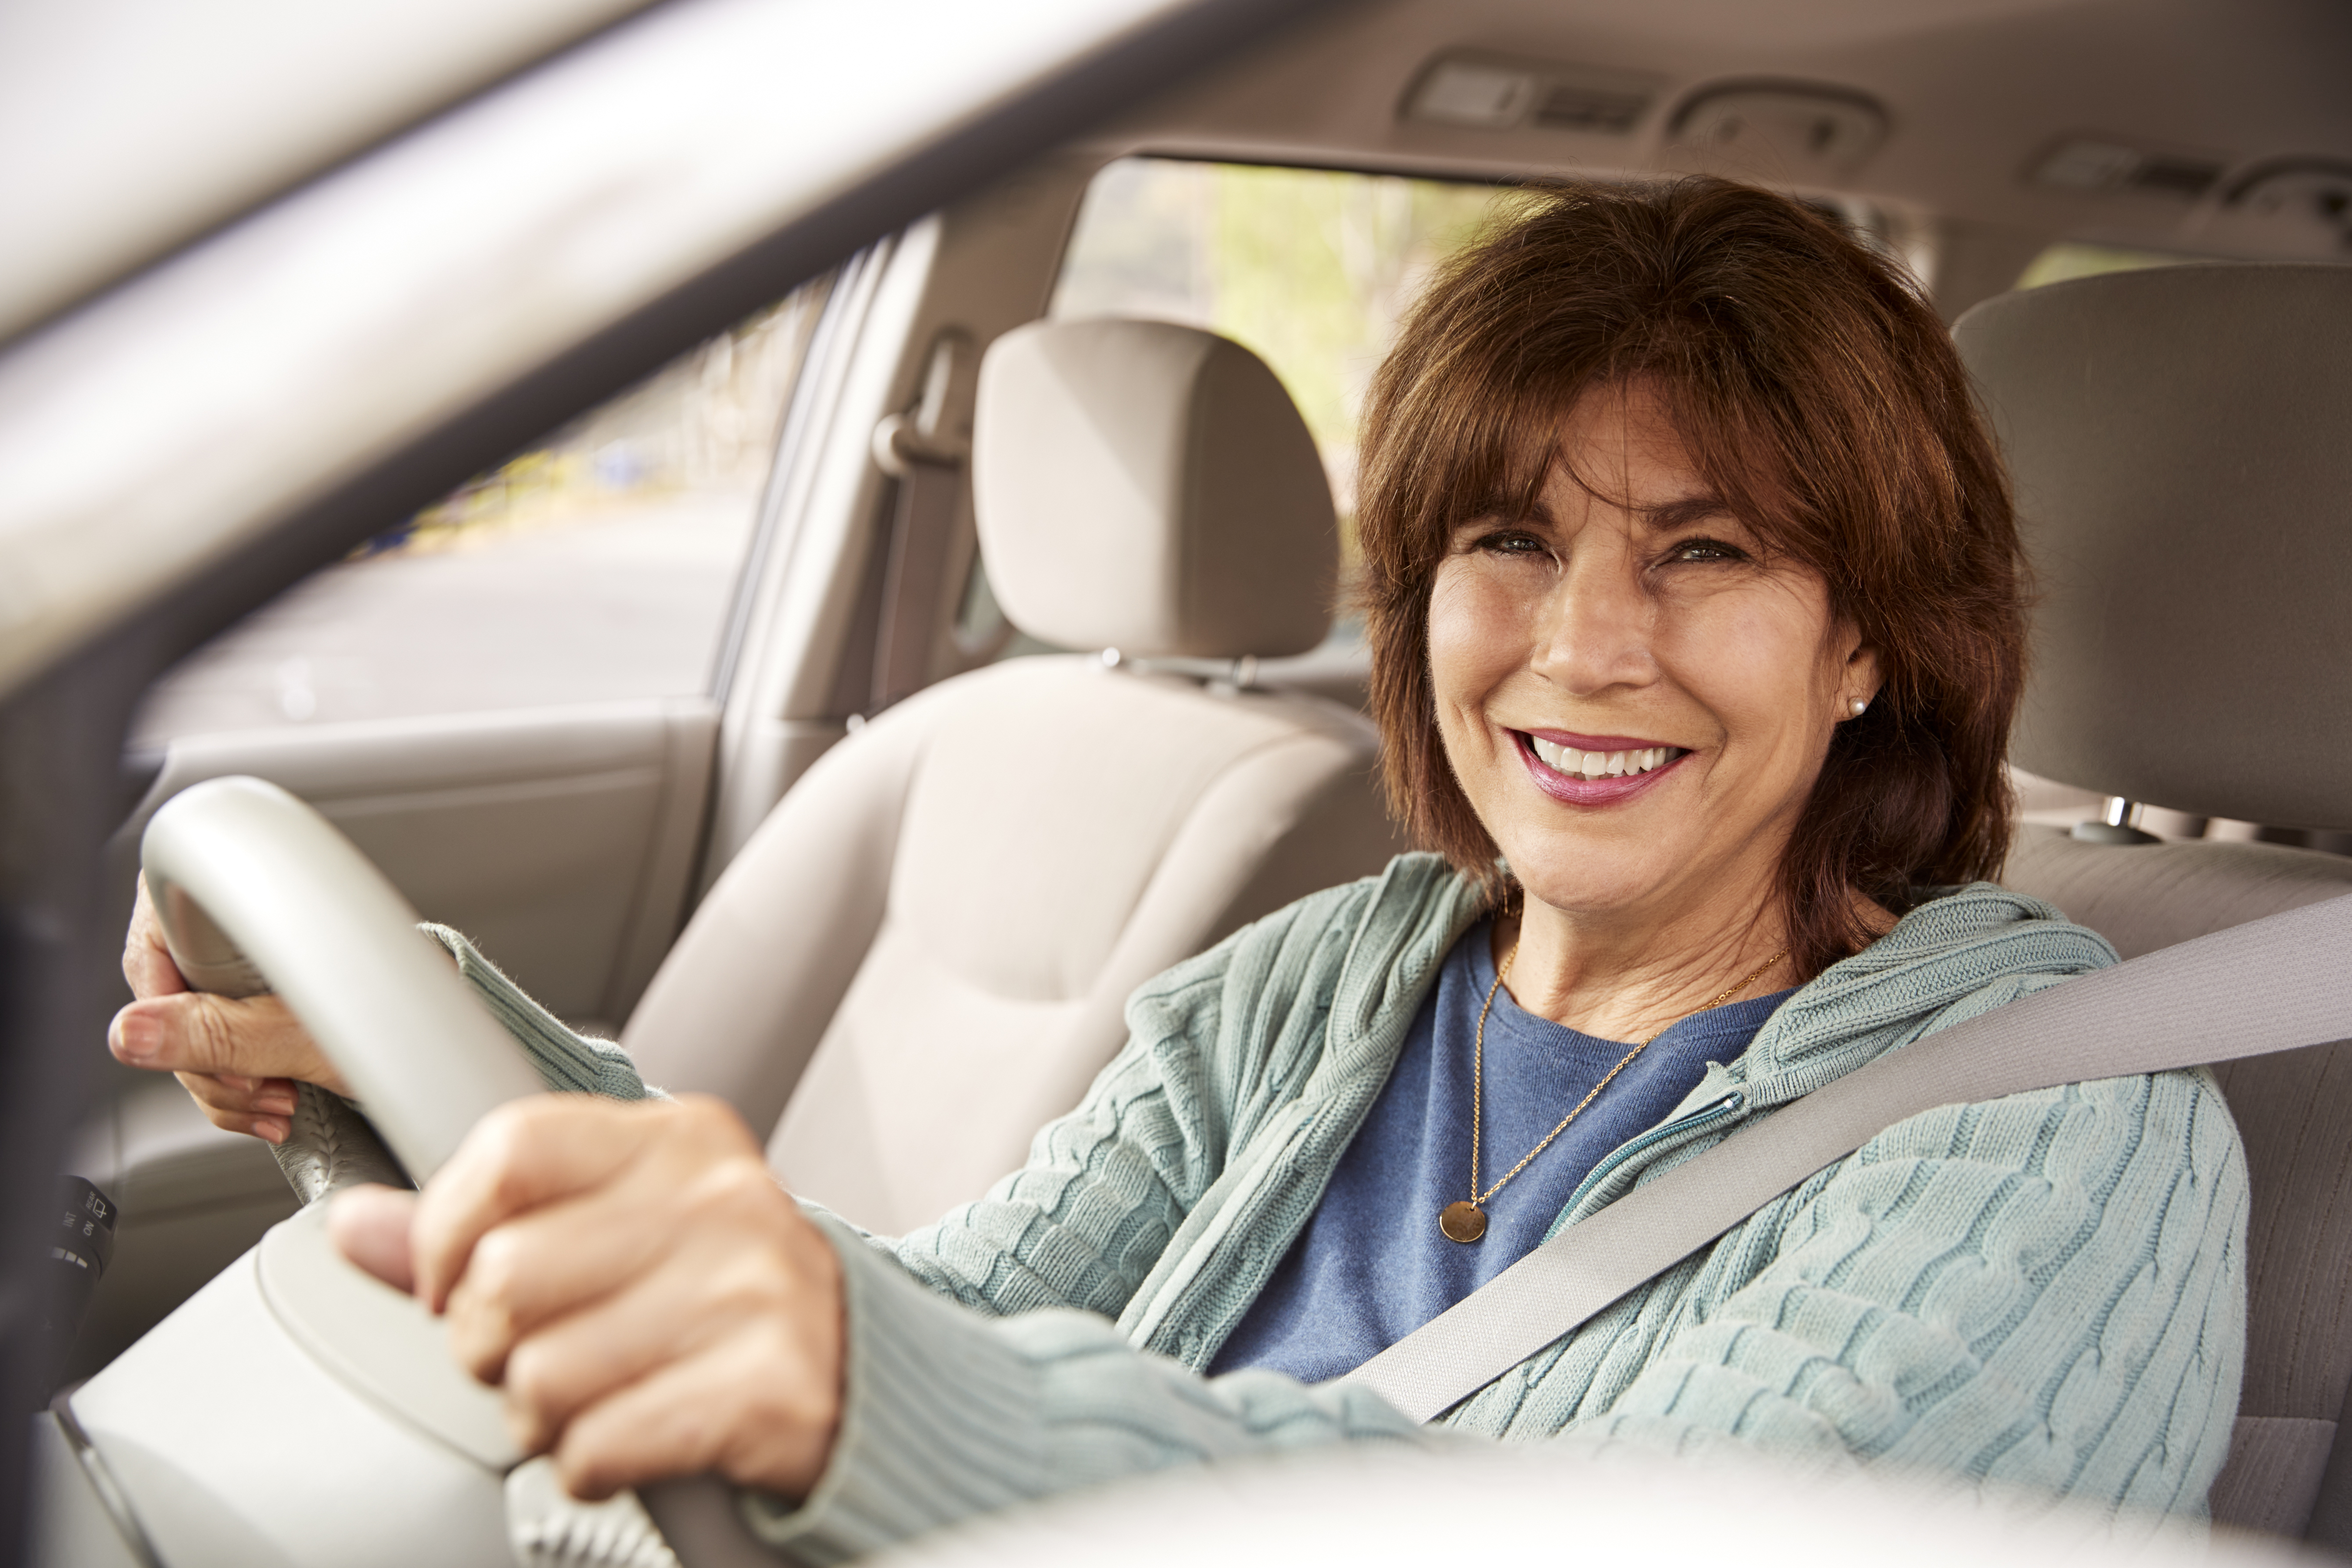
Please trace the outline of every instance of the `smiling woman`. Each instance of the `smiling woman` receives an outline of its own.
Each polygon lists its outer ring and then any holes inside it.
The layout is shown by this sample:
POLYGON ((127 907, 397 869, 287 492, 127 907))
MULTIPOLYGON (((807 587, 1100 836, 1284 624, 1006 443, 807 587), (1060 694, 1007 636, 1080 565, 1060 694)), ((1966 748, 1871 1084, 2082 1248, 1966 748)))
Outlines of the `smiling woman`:
MULTIPOLYGON (((1137 990, 1125 1049, 989 1196, 900 1239, 872 1238, 778 1192, 751 1135, 725 1106, 541 1096, 489 1113, 417 1199, 376 1189, 341 1200, 335 1227, 350 1255, 446 1312, 467 1369, 503 1386, 515 1433, 583 1493, 712 1469, 742 1485, 744 1517, 799 1559, 836 1562, 985 1510, 1168 1465, 1318 1443, 1426 1441, 1421 1427, 1348 1374, 1462 1301, 1543 1240, 1762 1117, 1914 1040, 2115 961, 2101 937, 1989 881, 2006 843, 2000 750, 2020 688, 2020 565, 2007 489, 1949 341, 1905 278, 1834 225, 1770 193, 1697 181, 1652 189, 1571 189, 1538 200, 1439 276, 1373 388, 1361 497, 1375 695, 1394 806, 1432 852, 1293 904, 1137 990)), ((1898 1121, 1435 1417, 1459 1435, 1685 1454, 1744 1446, 1819 1470, 1873 1467, 2155 1512, 2198 1514, 2225 1454, 2244 1349, 2245 1156, 2211 1075, 2182 1071, 2065 1085, 1898 1121)), ((116 1051, 145 1066, 238 1074, 237 1093, 306 1066, 299 1042, 202 1020, 140 929, 116 1051)), ((557 1083, 641 1092, 617 1048, 573 1039, 449 933, 460 967, 557 1083)))

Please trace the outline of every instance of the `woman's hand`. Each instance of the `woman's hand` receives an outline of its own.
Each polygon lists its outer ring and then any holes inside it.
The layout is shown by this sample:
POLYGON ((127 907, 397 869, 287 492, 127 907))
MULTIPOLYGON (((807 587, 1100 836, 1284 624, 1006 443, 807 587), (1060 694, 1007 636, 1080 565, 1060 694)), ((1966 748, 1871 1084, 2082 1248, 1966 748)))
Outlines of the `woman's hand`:
POLYGON ((173 1071, 215 1125, 278 1144, 289 1134, 298 1079, 346 1093, 344 1082, 282 1000, 272 994, 239 1000, 190 990, 170 956, 142 876, 121 965, 136 1000, 119 1011, 109 1029, 109 1046, 119 1061, 142 1069, 173 1071))
POLYGON ((717 1470, 733 1481, 803 1498, 824 1469, 840 1416, 845 1336, 840 1266, 829 1244, 770 1175, 761 1148, 731 1108, 706 1095, 634 1104, 571 1094, 512 1102, 484 1119, 418 1197, 380 1187, 353 1189, 337 1199, 330 1226, 346 1256, 447 1315, 453 1354, 479 1379, 503 1387, 510 1427, 527 1451, 551 1453, 568 1490, 591 1500, 645 1480, 717 1470))

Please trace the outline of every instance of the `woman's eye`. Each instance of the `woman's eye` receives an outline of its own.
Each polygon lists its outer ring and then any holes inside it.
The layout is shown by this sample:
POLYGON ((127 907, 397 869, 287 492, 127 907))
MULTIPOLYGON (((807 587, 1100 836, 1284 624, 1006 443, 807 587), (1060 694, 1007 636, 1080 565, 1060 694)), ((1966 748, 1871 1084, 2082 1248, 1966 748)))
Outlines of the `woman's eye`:
POLYGON ((1542 540, 1532 534, 1515 530, 1503 530, 1482 537, 1476 545, 1480 549, 1505 555, 1521 555, 1541 553, 1546 548, 1542 540))
POLYGON ((1735 546, 1712 538, 1698 538, 1681 541, 1671 547, 1667 554, 1667 560, 1676 562, 1702 562, 1738 561, 1748 559, 1747 552, 1735 546))

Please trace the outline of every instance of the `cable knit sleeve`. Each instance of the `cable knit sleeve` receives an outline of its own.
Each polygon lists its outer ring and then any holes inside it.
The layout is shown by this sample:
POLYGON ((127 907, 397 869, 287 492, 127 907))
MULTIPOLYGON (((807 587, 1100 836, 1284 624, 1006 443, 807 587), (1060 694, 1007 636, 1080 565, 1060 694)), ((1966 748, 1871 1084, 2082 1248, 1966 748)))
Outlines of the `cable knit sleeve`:
POLYGON ((2076 1084, 1930 1113, 1897 1124, 1734 1233, 1698 1266, 1680 1316, 1607 1414, 1581 1426, 1588 1435, 1680 1450, 1724 1438, 1826 1465, 1881 1463, 2164 1512, 2197 1512, 2226 1455, 2243 1358, 2248 1175, 2236 1127, 2210 1075, 2200 1070, 2076 1084))
POLYGON ((469 987, 527 1055, 549 1089, 558 1092, 590 1092, 626 1101, 661 1097, 661 1092, 646 1084, 628 1053, 616 1042, 587 1037, 571 1030, 495 967, 463 935, 446 925, 422 922, 418 928, 450 954, 469 987))
POLYGON ((1111 1324, 1094 1313, 1052 1309, 992 1322, 928 1290, 829 1218, 825 1222, 844 1259, 850 1333, 846 1408, 831 1461, 816 1490, 800 1506, 754 1491, 742 1494, 743 1515, 760 1537, 805 1563, 841 1563, 974 1515, 1082 1486, 1202 1460, 1352 1440, 1427 1445, 1463 1440, 1416 1426, 1373 1394, 1358 1388, 1307 1388, 1276 1374, 1245 1371, 1208 1382, 1172 1360, 1135 1350, 1111 1324))

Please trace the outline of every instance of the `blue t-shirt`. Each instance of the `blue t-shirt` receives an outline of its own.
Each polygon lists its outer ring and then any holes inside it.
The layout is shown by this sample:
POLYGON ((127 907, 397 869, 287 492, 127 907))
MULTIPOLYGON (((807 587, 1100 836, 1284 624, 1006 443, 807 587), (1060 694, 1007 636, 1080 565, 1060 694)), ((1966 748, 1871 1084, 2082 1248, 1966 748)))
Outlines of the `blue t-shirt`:
MULTIPOLYGON (((1211 1364, 1213 1374, 1261 1366, 1314 1383, 1348 1372, 1457 1302, 1540 1243, 1585 1176, 1617 1147, 1660 1124, 1704 1077, 1706 1063, 1736 1061, 1790 991, 1739 1001, 1682 1019, 1654 1040, 1551 1145, 1483 1207, 1490 1222, 1482 1240, 1465 1245, 1444 1239, 1436 1223, 1443 1207, 1468 1197, 1474 1041, 1480 1009, 1495 978, 1489 924, 1479 923, 1456 943, 1415 1020, 1383 1090, 1339 1162, 1313 1216, 1211 1364)), ((1535 1146, 1632 1047, 1598 1039, 1524 1011, 1499 988, 1486 1022, 1481 1188, 1490 1186, 1535 1146)))

